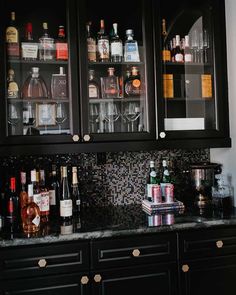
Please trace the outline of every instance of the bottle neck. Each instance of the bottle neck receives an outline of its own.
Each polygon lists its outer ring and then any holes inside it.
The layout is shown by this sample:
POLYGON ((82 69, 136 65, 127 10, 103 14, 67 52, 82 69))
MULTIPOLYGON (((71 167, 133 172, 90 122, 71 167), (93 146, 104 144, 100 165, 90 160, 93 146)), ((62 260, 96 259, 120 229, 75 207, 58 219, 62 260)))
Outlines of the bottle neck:
POLYGON ((63 40, 65 39, 65 33, 64 28, 59 28, 58 39, 63 40))

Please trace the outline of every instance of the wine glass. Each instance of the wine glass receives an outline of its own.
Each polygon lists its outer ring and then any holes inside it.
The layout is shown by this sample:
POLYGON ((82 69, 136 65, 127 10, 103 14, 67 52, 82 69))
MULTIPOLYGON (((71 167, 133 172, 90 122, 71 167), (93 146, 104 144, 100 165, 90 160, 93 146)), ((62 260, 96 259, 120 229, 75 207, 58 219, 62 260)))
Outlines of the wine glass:
POLYGON ((105 120, 108 122, 108 130, 110 133, 114 133, 114 124, 120 117, 120 113, 116 104, 112 103, 107 103, 106 110, 105 120))
POLYGON ((134 123, 140 116, 141 115, 140 108, 136 103, 131 102, 125 107, 124 114, 125 122, 128 122, 128 128, 128 132, 134 132, 134 123), (130 129, 130 125, 129 123, 131 123, 131 131, 130 129))
POLYGON ((8 123, 12 126, 11 129, 11 135, 15 135, 16 133, 16 126, 18 123, 20 118, 18 113, 17 108, 14 104, 9 104, 8 113, 8 123))
POLYGON ((208 63, 208 57, 207 50, 209 49, 210 45, 209 34, 206 28, 205 30, 204 28, 203 33, 203 41, 204 57, 204 62, 207 63, 208 63))
POLYGON ((61 134, 61 127, 63 123, 64 123, 67 118, 65 107, 63 103, 57 103, 56 108, 56 113, 55 122, 57 123, 59 130, 59 134, 61 134))
POLYGON ((90 104, 90 115, 91 131, 92 133, 99 132, 99 112, 98 108, 99 108, 97 104, 90 104))
POLYGON ((36 120, 35 113, 35 109, 32 104, 33 103, 28 102, 27 106, 23 108, 23 123, 25 126, 29 126, 28 130, 27 131, 27 135, 32 135, 32 128, 34 125, 36 120))
POLYGON ((199 30, 195 29, 191 32, 191 48, 193 51, 193 60, 194 62, 198 62, 198 57, 199 41, 199 36, 198 31, 199 30))

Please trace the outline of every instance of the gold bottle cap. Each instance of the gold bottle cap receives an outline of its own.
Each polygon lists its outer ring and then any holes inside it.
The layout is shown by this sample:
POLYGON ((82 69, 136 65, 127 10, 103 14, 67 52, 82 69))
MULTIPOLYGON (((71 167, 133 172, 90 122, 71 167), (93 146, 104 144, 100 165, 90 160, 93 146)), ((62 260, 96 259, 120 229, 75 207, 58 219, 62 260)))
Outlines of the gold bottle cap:
POLYGON ((48 25, 47 22, 44 22, 43 25, 43 29, 47 30, 48 29, 48 25))
POLYGON ((15 21, 15 12, 11 12, 11 20, 14 21, 15 21))

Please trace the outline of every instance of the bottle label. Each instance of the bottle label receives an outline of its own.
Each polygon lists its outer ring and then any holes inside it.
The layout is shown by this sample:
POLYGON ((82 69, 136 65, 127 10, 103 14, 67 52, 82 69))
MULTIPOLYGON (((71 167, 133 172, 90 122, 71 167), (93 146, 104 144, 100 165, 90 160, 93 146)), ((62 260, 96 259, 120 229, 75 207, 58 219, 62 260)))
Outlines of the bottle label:
POLYGON ((132 43, 127 43, 125 46, 125 52, 124 61, 127 62, 140 62, 139 52, 138 51, 138 47, 136 42, 132 43))
POLYGON ((19 58, 20 56, 20 48, 19 43, 8 43, 7 46, 7 53, 8 57, 13 58, 19 58))
POLYGON ((109 41, 105 39, 100 39, 102 40, 98 40, 98 50, 99 58, 102 59, 109 59, 109 41))
POLYGON ((162 53, 162 58, 164 62, 168 62, 171 61, 171 54, 170 50, 163 50, 162 53))
POLYGON ((175 55, 175 61, 178 62, 183 62, 183 54, 179 53, 175 55))
POLYGON ((81 201, 82 200, 78 199, 76 201, 76 206, 80 207, 79 206, 81 205, 81 201))
POLYGON ((55 55, 55 47, 54 40, 51 38, 42 38, 40 39, 39 48, 39 59, 42 60, 53 60, 55 55))
POLYGON ((49 199, 50 205, 54 206, 55 204, 56 206, 56 191, 54 190, 49 190, 49 199))
POLYGON ((140 80, 138 79, 134 79, 132 83, 132 84, 135 88, 139 88, 141 84, 140 80))
POLYGON ((61 229, 60 233, 63 235, 70 234, 72 234, 73 230, 73 225, 70 225, 66 226, 62 226, 60 227, 61 229))
POLYGON ((121 56, 122 58, 123 54, 123 47, 121 42, 115 42, 111 43, 111 56, 121 56))
POLYGON ((173 75, 171 74, 164 74, 163 77, 163 97, 166 98, 173 98, 174 96, 174 88, 173 75))
POLYGON ((150 177, 154 177, 153 178, 157 176, 156 172, 155 171, 151 171, 150 176, 150 177))
POLYGON ((33 197, 33 202, 38 205, 38 206, 41 212, 41 194, 34 194, 33 197))
POLYGON ((18 43, 18 32, 16 28, 14 27, 8 27, 6 31, 6 42, 9 43, 18 43))
POLYGON ((49 192, 42 192, 41 195, 41 206, 40 211, 43 212, 48 212, 49 210, 49 192))
POLYGON ((188 53, 190 54, 185 54, 184 59, 185 62, 192 62, 192 54, 188 53))
POLYGON ((12 199, 11 198, 8 202, 8 214, 11 215, 13 214, 14 210, 14 204, 12 199))
POLYGON ((38 55, 38 44, 36 43, 26 43, 22 42, 21 44, 22 54, 22 58, 25 59, 37 59, 38 55))
POLYGON ((56 43, 56 59, 59 60, 68 60, 68 44, 66 43, 56 43))
POLYGON ((72 215, 72 200, 70 199, 68 200, 61 200, 60 203, 60 216, 63 217, 71 217, 72 215))
POLYGON ((96 42, 92 39, 89 38, 87 41, 88 58, 88 60, 91 62, 96 62, 96 42))
POLYGON ((89 85, 89 98, 98 98, 98 94, 97 87, 94 85, 89 85))
POLYGON ((32 223, 38 227, 40 223, 40 216, 38 215, 36 215, 34 219, 33 218, 32 223))
POLYGON ((19 89, 17 83, 15 82, 10 82, 8 86, 8 98, 18 98, 19 93, 19 89))
POLYGON ((210 74, 205 74, 201 75, 202 91, 202 98, 208 98, 208 99, 213 97, 212 82, 212 78, 210 74))

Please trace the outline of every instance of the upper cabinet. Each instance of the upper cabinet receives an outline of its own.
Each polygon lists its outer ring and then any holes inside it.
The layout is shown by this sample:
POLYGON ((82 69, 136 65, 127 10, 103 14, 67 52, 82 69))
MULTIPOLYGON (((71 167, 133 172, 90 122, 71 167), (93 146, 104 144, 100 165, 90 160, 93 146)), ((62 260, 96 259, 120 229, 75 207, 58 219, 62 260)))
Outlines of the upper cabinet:
POLYGON ((215 1, 209 0, 186 1, 184 0, 172 3, 170 8, 169 3, 161 0, 156 6, 155 12, 156 28, 155 36, 156 38, 157 72, 159 108, 158 107, 159 121, 159 137, 168 139, 195 138, 229 138, 228 115, 227 84, 227 76, 225 40, 224 2, 220 0, 215 1))

